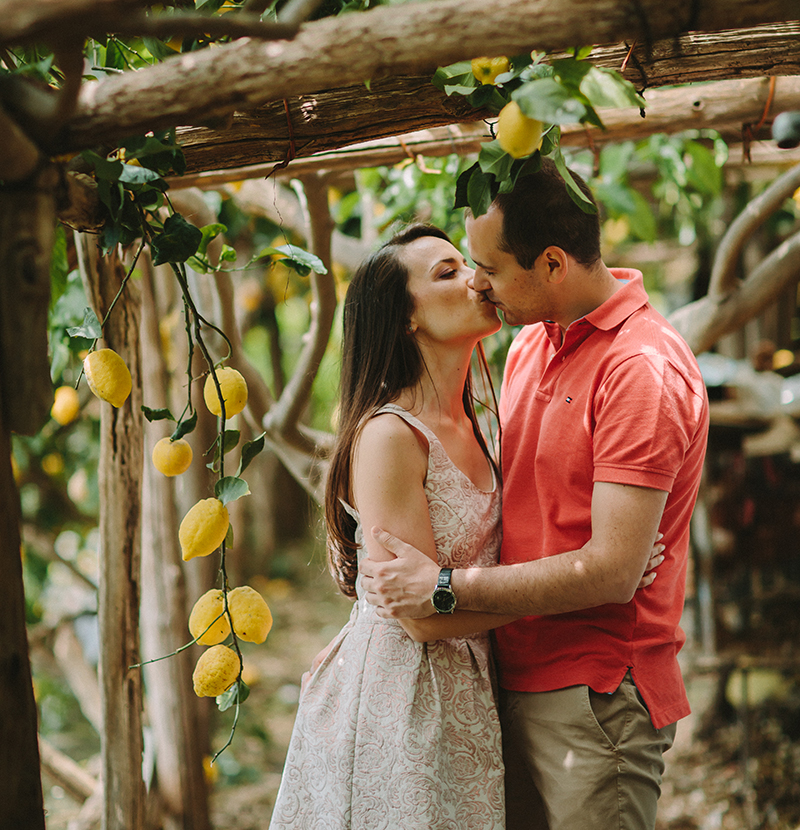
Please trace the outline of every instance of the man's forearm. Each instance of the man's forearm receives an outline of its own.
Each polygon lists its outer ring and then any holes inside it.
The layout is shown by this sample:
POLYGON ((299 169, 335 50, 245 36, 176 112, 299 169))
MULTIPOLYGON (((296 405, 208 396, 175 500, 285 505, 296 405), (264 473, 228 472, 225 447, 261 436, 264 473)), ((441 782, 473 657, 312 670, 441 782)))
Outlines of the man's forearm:
POLYGON ((470 568, 453 570, 452 585, 461 609, 518 616, 558 614, 594 607, 608 603, 625 603, 632 597, 627 588, 601 568, 596 554, 588 548, 534 561, 488 568, 470 568))

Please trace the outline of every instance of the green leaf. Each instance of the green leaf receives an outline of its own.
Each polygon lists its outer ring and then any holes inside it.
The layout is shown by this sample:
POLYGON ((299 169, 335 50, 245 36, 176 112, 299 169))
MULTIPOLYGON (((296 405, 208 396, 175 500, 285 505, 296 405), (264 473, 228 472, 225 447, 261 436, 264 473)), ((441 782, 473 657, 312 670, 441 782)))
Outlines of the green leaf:
POLYGON ((92 165, 97 178, 109 181, 118 181, 122 172, 123 162, 117 159, 111 160, 102 157, 93 151, 87 150, 80 154, 88 163, 92 165))
POLYGON ((592 66, 580 84, 580 90, 595 107, 604 108, 644 107, 645 101, 635 90, 632 84, 613 70, 592 66))
POLYGON ((261 250, 256 258, 259 259, 267 257, 280 257, 285 265, 294 269, 302 276, 308 275, 312 270, 321 275, 328 274, 327 269, 318 257, 296 246, 288 244, 277 247, 267 247, 261 250))
POLYGON ((143 36, 142 40, 147 49, 153 57, 160 60, 180 53, 163 41, 155 37, 143 36))
POLYGON ((220 712, 226 711, 237 704, 243 703, 249 695, 249 688, 240 678, 233 685, 221 695, 217 696, 216 702, 220 712))
POLYGON ((215 496, 225 505, 242 497, 250 494, 249 486, 246 481, 236 476, 226 476, 216 482, 215 489, 215 496))
POLYGON ((509 176, 500 185, 498 192, 503 193, 511 192, 515 186, 518 179, 523 176, 537 172, 541 167, 541 152, 537 152, 527 158, 514 161, 509 176))
POLYGON ((236 250, 224 243, 220 256, 220 262, 235 262, 237 257, 236 250))
POLYGON ((196 409, 188 419, 181 420, 178 424, 171 437, 173 441, 179 439, 192 432, 196 427, 198 418, 196 409))
POLYGON ((433 85, 441 91, 446 91, 446 87, 460 85, 467 87, 475 88, 478 84, 472 72, 471 65, 471 61, 462 61, 443 67, 439 67, 434 74, 432 78, 433 85))
POLYGON ((512 94, 512 99, 517 102, 525 115, 543 122, 553 124, 576 123, 586 116, 586 108, 582 102, 576 98, 573 92, 553 78, 543 78, 527 82, 512 94))
POLYGON ((473 173, 477 171, 480 172, 480 168, 477 161, 468 168, 462 171, 459 175, 456 182, 454 203, 453 207, 456 209, 469 206, 468 193, 468 187, 469 181, 473 173))
POLYGON ((168 408, 153 409, 142 404, 141 409, 146 419, 150 422, 161 420, 176 420, 168 408))
POLYGON ((590 63, 572 58, 554 60, 552 64, 554 75, 566 85, 579 88, 584 77, 590 72, 593 67, 590 63))
POLYGON ((590 200, 586 196, 576 183, 569 170, 559 147, 552 155, 553 160, 567 187, 569 195, 578 206, 586 213, 593 214, 597 213, 597 206, 590 200))
POLYGON ((223 436, 223 455, 226 454, 237 446, 240 439, 240 431, 235 429, 226 429, 223 436))
POLYGON ((227 226, 221 223, 214 223, 201 227, 202 238, 197 250, 198 255, 204 255, 207 251, 208 244, 217 236, 221 233, 225 233, 228 229, 227 226))
POLYGON ((228 530, 226 534, 225 540, 225 544, 228 549, 232 548, 234 543, 234 534, 233 525, 229 524, 228 530))
POLYGON ((99 321, 93 309, 86 307, 84 311, 83 323, 79 326, 71 327, 67 327, 67 334, 71 337, 83 337, 89 339, 96 339, 102 337, 102 329, 99 321))
POLYGON ((493 197, 493 193, 494 177, 478 169, 473 172, 469 179, 467 186, 467 196, 468 204, 472 212, 473 216, 478 217, 486 213, 490 207, 493 197))
POLYGON ((236 476, 240 476, 255 457, 262 452, 265 446, 265 432, 256 438, 244 444, 242 448, 239 467, 236 476))
POLYGON ((502 149, 498 141, 494 140, 481 146, 478 158, 478 163, 481 170, 485 173, 494 175, 499 182, 508 176, 514 160, 511 156, 502 149))
POLYGON ((151 184, 160 181, 163 185, 163 189, 166 189, 166 183, 161 178, 158 173, 146 167, 130 164, 123 164, 121 172, 118 181, 131 184, 151 184))
POLYGON ((171 262, 175 263, 184 262, 195 253, 202 239, 202 231, 185 220, 181 215, 176 213, 168 217, 164 224, 164 232, 152 239, 150 244, 154 254, 153 265, 159 265, 171 262))
POLYGON ((694 141, 687 141, 685 149, 689 157, 689 162, 687 166, 687 175, 688 183, 702 193, 710 195, 718 195, 721 191, 723 183, 722 171, 717 165, 713 154, 706 146, 694 141))

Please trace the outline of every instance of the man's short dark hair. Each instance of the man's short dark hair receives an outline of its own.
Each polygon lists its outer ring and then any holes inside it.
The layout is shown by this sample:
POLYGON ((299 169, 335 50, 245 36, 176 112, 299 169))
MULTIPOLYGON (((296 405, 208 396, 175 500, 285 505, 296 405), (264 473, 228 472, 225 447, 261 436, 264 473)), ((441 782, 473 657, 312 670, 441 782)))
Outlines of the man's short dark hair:
MULTIPOLYGON (((591 265, 601 258, 599 213, 589 214, 583 211, 570 196, 565 183, 552 160, 543 157, 540 171, 518 178, 513 192, 496 195, 493 204, 503 213, 502 236, 498 247, 514 256, 522 268, 530 269, 543 250, 550 246, 560 247, 583 265, 591 265)), ((573 178, 592 203, 596 204, 590 190, 584 180, 573 172, 573 178)))

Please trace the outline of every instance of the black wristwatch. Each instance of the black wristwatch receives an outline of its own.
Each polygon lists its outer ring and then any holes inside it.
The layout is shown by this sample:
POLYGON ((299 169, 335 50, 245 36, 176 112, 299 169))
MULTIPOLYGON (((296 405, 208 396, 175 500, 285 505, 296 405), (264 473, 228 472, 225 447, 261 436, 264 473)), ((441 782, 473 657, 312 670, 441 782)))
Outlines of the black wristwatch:
POLYGON ((456 606, 456 597, 450 585, 452 572, 453 568, 442 568, 439 575, 436 587, 431 597, 431 601, 437 613, 442 614, 452 614, 456 606))

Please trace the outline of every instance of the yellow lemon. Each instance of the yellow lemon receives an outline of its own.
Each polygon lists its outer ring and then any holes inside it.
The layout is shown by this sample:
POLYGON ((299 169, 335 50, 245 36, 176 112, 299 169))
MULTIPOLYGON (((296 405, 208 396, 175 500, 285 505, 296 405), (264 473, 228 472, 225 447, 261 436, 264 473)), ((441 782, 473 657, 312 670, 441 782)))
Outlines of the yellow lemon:
POLYGON ((193 673, 193 686, 196 695, 200 697, 215 697, 223 693, 236 681, 240 669, 239 658, 233 650, 223 645, 214 645, 202 654, 197 663, 193 673))
POLYGON ((494 57, 495 58, 483 57, 476 58, 471 61, 472 74, 484 85, 494 84, 497 76, 508 71, 510 66, 508 58, 504 56, 494 57))
POLYGON ((229 525, 229 515, 226 507, 216 497, 198 501, 188 512, 181 523, 179 530, 179 538, 181 546, 183 559, 187 561, 198 556, 207 556, 217 549, 222 543, 227 533, 229 525))
POLYGON ((59 424, 63 426, 73 421, 77 416, 80 410, 79 396, 76 390, 70 386, 61 386, 55 390, 54 402, 51 409, 51 417, 59 424))
POLYGON ((219 770, 218 766, 214 765, 210 755, 205 755, 202 761, 204 776, 207 784, 210 786, 214 785, 219 779, 219 770))
POLYGON ((156 470, 169 477, 180 475, 188 469, 192 461, 193 455, 191 447, 187 441, 183 439, 172 440, 166 437, 158 441, 153 449, 152 460, 156 470))
POLYGON ((62 456, 58 453, 53 452, 46 455, 41 459, 41 468, 47 475, 52 477, 61 474, 64 469, 64 461, 62 456))
MULTIPOLYGON (((242 375, 236 370, 230 367, 214 370, 225 402, 225 416, 229 418, 241 412, 247 403, 248 395, 248 390, 246 382, 242 375)), ((216 416, 221 416, 221 408, 218 393, 212 374, 208 375, 204 388, 204 399, 207 407, 216 416)))
POLYGON ((193 638, 203 645, 215 645, 222 642, 230 633, 230 624, 224 608, 224 598, 223 591, 218 589, 212 589, 201 596, 195 604, 189 616, 188 627, 193 638))
POLYGON ((132 387, 131 374, 123 359, 111 349, 102 349, 88 353, 83 364, 88 384, 92 392, 99 398, 110 403, 115 407, 121 407, 130 394, 132 387))
POLYGON ((228 595, 228 604, 233 624, 233 629, 237 637, 250 642, 263 643, 272 627, 273 621, 272 615, 266 602, 259 592, 249 586, 244 586, 233 589, 228 595))
POLYGON ((525 116, 516 101, 510 101, 499 113, 497 125, 497 139, 502 149, 514 158, 522 158, 530 155, 540 148, 542 141, 543 123, 525 116))

